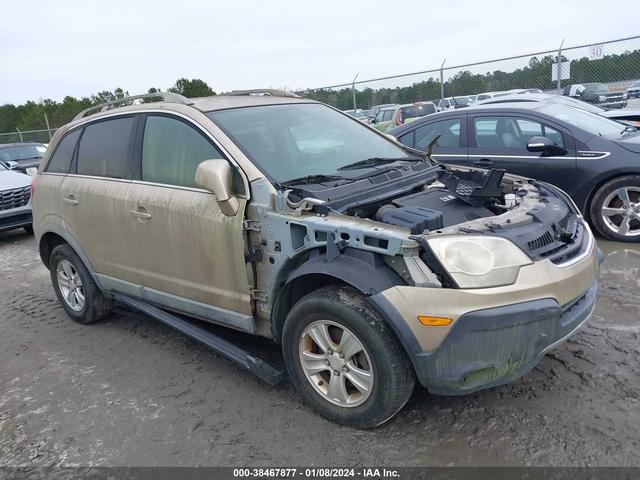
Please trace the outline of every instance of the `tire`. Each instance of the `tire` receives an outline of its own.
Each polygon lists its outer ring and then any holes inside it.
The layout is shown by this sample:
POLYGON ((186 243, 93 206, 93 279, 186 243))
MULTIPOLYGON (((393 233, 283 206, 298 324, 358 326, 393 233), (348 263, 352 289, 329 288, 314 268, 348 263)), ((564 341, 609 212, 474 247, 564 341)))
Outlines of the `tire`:
POLYGON ((415 383, 415 375, 409 359, 391 331, 363 295, 350 287, 340 286, 331 286, 320 289, 305 296, 295 304, 286 318, 282 334, 284 360, 293 383, 300 395, 320 414, 331 421, 357 428, 371 428, 382 424, 394 416, 405 404, 411 396, 415 383), (312 365, 314 370, 324 369, 314 376, 306 374, 312 370, 303 368, 303 356, 309 359, 305 365, 312 365), (331 391, 341 393, 333 400, 329 399, 331 391), (326 343, 327 338, 315 332, 324 331, 332 343, 326 343), (332 380, 337 381, 335 389, 331 389, 332 380), (362 346, 362 351, 353 355, 348 351, 355 352, 362 346), (319 348, 324 341, 328 349, 319 348), (322 337, 318 343, 313 340, 322 337))
POLYGON ((624 242, 640 242, 640 175, 629 175, 616 178, 607 182, 598 189, 594 195, 590 207, 589 216, 592 224, 599 233, 607 239, 624 242), (628 224, 628 232, 624 232, 628 224))
POLYGON ((51 254, 49 267, 53 286, 59 301, 67 314, 75 321, 82 324, 89 324, 97 322, 111 313, 113 306, 112 300, 106 298, 98 288, 93 279, 81 260, 68 244, 56 246, 51 254), (74 294, 68 295, 72 289, 74 294))
POLYGON ((32 224, 27 226, 23 227, 27 234, 33 235, 34 232, 32 224))

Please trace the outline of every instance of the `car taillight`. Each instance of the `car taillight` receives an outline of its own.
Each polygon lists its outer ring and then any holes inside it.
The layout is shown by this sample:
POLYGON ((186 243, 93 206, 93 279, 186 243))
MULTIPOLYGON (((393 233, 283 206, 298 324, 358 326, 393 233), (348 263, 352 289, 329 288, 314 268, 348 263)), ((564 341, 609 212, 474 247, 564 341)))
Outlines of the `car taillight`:
POLYGON ((402 111, 398 112, 398 115, 396 119, 396 125, 402 125, 403 122, 402 117, 402 111))

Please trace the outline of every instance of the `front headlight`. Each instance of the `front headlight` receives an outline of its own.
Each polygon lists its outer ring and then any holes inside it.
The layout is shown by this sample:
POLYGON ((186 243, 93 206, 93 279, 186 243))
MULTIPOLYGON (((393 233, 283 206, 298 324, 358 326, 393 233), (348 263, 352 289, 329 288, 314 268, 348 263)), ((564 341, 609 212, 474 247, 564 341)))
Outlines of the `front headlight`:
POLYGON ((27 175, 31 176, 35 176, 37 173, 37 167, 29 167, 25 169, 27 175))
POLYGON ((465 235, 452 235, 429 239, 428 243, 437 258, 455 281, 462 288, 486 288, 513 284, 521 267, 532 263, 531 259, 519 248, 509 240, 501 237, 491 236, 465 235))
POLYGON ((598 101, 600 102, 604 102, 608 99, 606 98, 608 97, 600 95, 598 98, 598 101))

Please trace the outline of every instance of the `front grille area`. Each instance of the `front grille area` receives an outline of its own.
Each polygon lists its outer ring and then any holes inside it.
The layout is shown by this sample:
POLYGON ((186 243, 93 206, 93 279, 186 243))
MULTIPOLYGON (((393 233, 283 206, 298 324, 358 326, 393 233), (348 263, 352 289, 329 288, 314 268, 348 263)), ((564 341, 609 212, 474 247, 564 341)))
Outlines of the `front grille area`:
POLYGON ((25 206, 29 202, 30 196, 30 187, 24 187, 22 188, 7 190, 0 192, 0 210, 6 210, 20 207, 25 206))
POLYGON ((536 259, 543 259, 547 258, 556 264, 565 262, 580 254, 587 245, 588 238, 585 227, 574 213, 569 212, 561 220, 554 224, 552 224, 550 228, 537 238, 528 242, 527 243, 531 256, 536 259))

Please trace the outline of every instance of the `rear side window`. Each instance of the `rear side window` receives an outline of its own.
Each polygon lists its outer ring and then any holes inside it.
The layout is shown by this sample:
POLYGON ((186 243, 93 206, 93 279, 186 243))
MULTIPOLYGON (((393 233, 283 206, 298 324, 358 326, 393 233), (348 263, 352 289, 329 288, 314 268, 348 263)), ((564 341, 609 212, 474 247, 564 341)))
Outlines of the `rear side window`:
POLYGON ((460 147, 460 128, 461 124, 460 119, 453 119, 433 123, 423 126, 415 130, 415 148, 425 150, 436 136, 440 135, 437 142, 437 146, 434 146, 434 152, 436 152, 441 148, 453 148, 460 147))
POLYGON ((60 173, 67 174, 69 171, 75 149, 81 130, 76 130, 69 133, 59 142, 55 151, 47 166, 46 171, 53 173, 60 173))
POLYGON ((142 148, 142 160, 141 177, 143 181, 187 187, 198 187, 195 183, 195 175, 198 165, 206 160, 224 158, 221 154, 201 133, 191 126, 177 119, 164 116, 148 116, 146 120, 142 148))
POLYGON ((133 116, 102 121, 89 125, 85 128, 81 138, 78 150, 77 167, 77 174, 84 175, 117 178, 131 178, 131 171, 128 150, 134 120, 133 116))

